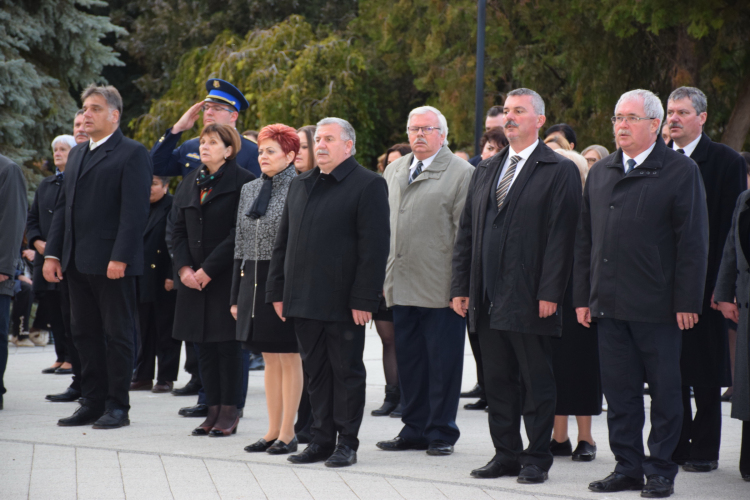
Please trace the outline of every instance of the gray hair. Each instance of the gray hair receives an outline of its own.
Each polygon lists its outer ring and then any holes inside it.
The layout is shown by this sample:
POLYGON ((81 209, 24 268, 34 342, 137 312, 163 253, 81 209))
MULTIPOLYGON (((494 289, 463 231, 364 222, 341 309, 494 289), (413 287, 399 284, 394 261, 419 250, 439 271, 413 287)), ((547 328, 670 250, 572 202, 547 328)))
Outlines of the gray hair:
POLYGON ((341 130, 340 138, 345 141, 351 140, 353 144, 352 145, 351 155, 353 156, 356 152, 356 135, 355 130, 349 122, 343 119, 335 117, 327 117, 320 120, 316 125, 316 131, 314 136, 317 137, 317 128, 318 128, 324 125, 335 124, 340 126, 341 130))
POLYGON ((82 109, 80 109, 76 112, 75 117, 80 116, 84 114, 84 110, 82 109))
POLYGON ((67 144, 72 148, 77 145, 75 139, 72 135, 59 135, 52 140, 51 145, 53 151, 54 151, 56 144, 61 142, 67 144))
POLYGON ((699 88, 683 86, 683 87, 678 88, 671 93, 668 99, 670 101, 676 101, 685 98, 690 98, 692 104, 695 110, 698 115, 707 111, 707 99, 704 93, 699 88))
POLYGON ((441 131, 444 135, 443 145, 448 145, 448 139, 447 139, 449 131, 446 118, 444 116, 438 109, 431 106, 422 106, 414 109, 410 112, 407 121, 407 130, 412 116, 419 115, 423 115, 429 112, 433 113, 437 116, 440 126, 441 131))
POLYGON ((648 118, 659 119, 659 125, 658 129, 660 130, 664 115, 664 109, 662 104, 658 97, 653 93, 647 90, 641 89, 635 89, 627 92, 621 95, 615 107, 615 115, 620 105, 628 101, 639 99, 643 100, 644 111, 648 118))
POLYGON ((506 97, 517 96, 531 96, 534 110, 537 115, 545 115, 545 105, 543 100, 540 95, 536 92, 530 89, 526 88, 520 88, 512 90, 508 93, 506 97))
POLYGON ((81 100, 84 101, 89 97, 93 95, 101 95, 106 101, 108 106, 111 111, 116 110, 119 112, 119 118, 122 118, 123 102, 120 93, 114 86, 98 86, 92 83, 81 93, 81 100))
POLYGON ((583 157, 588 152, 592 150, 596 152, 600 157, 602 159, 609 155, 609 151, 603 146, 595 144, 596 145, 591 145, 584 149, 581 154, 583 157))

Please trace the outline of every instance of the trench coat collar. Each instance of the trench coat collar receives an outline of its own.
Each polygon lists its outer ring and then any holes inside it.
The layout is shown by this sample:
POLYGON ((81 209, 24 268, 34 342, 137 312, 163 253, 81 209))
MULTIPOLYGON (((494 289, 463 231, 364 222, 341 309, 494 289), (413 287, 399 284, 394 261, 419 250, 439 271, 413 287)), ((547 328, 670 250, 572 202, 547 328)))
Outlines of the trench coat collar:
MULTIPOLYGON (((655 143, 654 148, 644 162, 638 165, 632 170, 641 169, 659 170, 663 167, 664 157, 667 150, 667 144, 657 136, 655 143)), ((610 161, 606 166, 612 168, 617 168, 625 175, 623 167, 623 152, 621 148, 619 148, 612 157, 610 161)))
MULTIPOLYGON (((91 169, 107 157, 110 152, 121 142, 123 135, 119 127, 118 127, 104 144, 101 145, 92 151, 87 152, 91 155, 91 158, 85 166, 82 165, 84 156, 82 154, 80 168, 83 168, 78 176, 79 179, 86 175, 91 169)), ((86 144, 86 148, 90 147, 88 142, 86 144)))
MULTIPOLYGON (((448 167, 454 156, 448 146, 442 146, 429 166, 425 168, 419 176, 413 182, 413 184, 430 179, 440 178, 442 174, 448 167)), ((409 185, 410 168, 414 158, 414 153, 408 153, 403 159, 399 159, 397 170, 394 176, 402 190, 406 189, 409 185)))
POLYGON ((172 196, 168 193, 160 199, 150 211, 146 227, 144 231, 144 235, 148 234, 158 223, 162 218, 168 214, 171 208, 171 204, 172 196))
POLYGON ((338 183, 344 180, 350 173, 356 169, 359 165, 353 156, 350 156, 336 167, 329 175, 331 177, 338 183))

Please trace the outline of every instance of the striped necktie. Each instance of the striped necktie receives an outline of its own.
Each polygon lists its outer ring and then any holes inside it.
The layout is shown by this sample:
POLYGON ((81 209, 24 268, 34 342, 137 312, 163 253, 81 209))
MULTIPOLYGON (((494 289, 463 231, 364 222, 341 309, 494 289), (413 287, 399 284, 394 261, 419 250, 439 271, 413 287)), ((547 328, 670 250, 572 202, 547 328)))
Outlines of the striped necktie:
POLYGON ((633 159, 632 159, 627 160, 626 176, 630 171, 632 171, 633 169, 636 165, 636 161, 633 159))
POLYGON ((422 173, 423 165, 422 161, 418 161, 418 162, 414 171, 410 177, 409 180, 409 184, 410 184, 422 173))
POLYGON ((517 165, 521 158, 522 157, 516 155, 511 157, 509 166, 496 190, 496 197, 498 209, 501 208, 506 197, 514 177, 517 165))

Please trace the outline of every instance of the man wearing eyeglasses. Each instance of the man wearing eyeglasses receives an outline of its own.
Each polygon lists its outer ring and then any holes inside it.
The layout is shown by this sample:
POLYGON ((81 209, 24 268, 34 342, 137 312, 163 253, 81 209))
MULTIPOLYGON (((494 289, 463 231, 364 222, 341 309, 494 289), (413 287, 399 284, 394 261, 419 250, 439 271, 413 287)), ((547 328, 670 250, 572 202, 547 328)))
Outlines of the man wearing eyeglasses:
MULTIPOLYGON (((193 138, 176 147, 181 137, 182 133, 192 128, 202 112, 203 116, 203 126, 213 123, 235 126, 239 113, 247 108, 249 104, 242 93, 231 83, 218 79, 210 79, 205 83, 208 94, 205 99, 191 106, 173 126, 159 139, 150 152, 154 168, 153 176, 183 176, 200 166, 199 139, 193 138)), ((261 175, 258 159, 258 148, 254 142, 241 136, 241 148, 236 158, 238 165, 250 171, 257 177, 261 175)))
POLYGON ((640 490, 643 498, 665 498, 673 493, 677 466, 672 459, 682 428, 683 409, 681 394, 680 355, 684 331, 694 327, 702 308, 708 256, 708 219, 705 190, 699 169, 692 160, 670 148, 658 137, 664 112, 661 102, 652 92, 638 89, 623 94, 617 103, 612 121, 620 149, 600 161, 590 172, 585 185, 576 243, 574 271, 574 304, 579 322, 585 326, 597 320, 603 390, 608 402, 609 444, 617 462, 614 472, 604 479, 592 482, 588 489, 597 492, 640 490), (644 455, 642 434, 644 421, 643 389, 644 379, 648 381, 651 395, 651 429, 648 441, 650 456, 644 455))
POLYGON ((403 406, 402 419, 404 426, 396 438, 376 444, 385 451, 422 450, 433 456, 450 455, 460 434, 456 421, 463 366, 465 320, 450 309, 451 254, 473 169, 469 163, 453 154, 447 145, 448 126, 445 118, 437 108, 426 106, 411 110, 407 122, 407 134, 413 152, 392 163, 384 173, 389 193, 391 236, 384 290, 387 304, 392 307, 395 331, 397 361, 403 406))

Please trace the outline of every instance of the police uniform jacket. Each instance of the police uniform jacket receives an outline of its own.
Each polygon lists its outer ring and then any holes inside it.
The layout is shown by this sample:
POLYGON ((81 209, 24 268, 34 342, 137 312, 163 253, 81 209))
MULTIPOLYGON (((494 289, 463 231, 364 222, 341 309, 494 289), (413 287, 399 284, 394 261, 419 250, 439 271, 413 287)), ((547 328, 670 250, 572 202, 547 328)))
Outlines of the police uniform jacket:
POLYGON ((137 282, 138 286, 139 302, 144 303, 157 302, 159 297, 165 294, 175 292, 168 292, 164 289, 165 279, 172 279, 172 264, 165 238, 167 218, 172 206, 172 195, 166 194, 162 199, 151 205, 149 216, 144 235, 144 268, 143 275, 138 278, 137 282))
MULTIPOLYGON (((62 186, 63 181, 54 174, 43 179, 38 187, 28 214, 27 223, 27 236, 30 248, 35 249, 34 244, 37 240, 46 241, 52 221, 54 211, 62 186)), ((59 284, 47 282, 43 277, 43 271, 44 256, 36 252, 33 264, 33 290, 38 292, 58 289, 59 284)))

